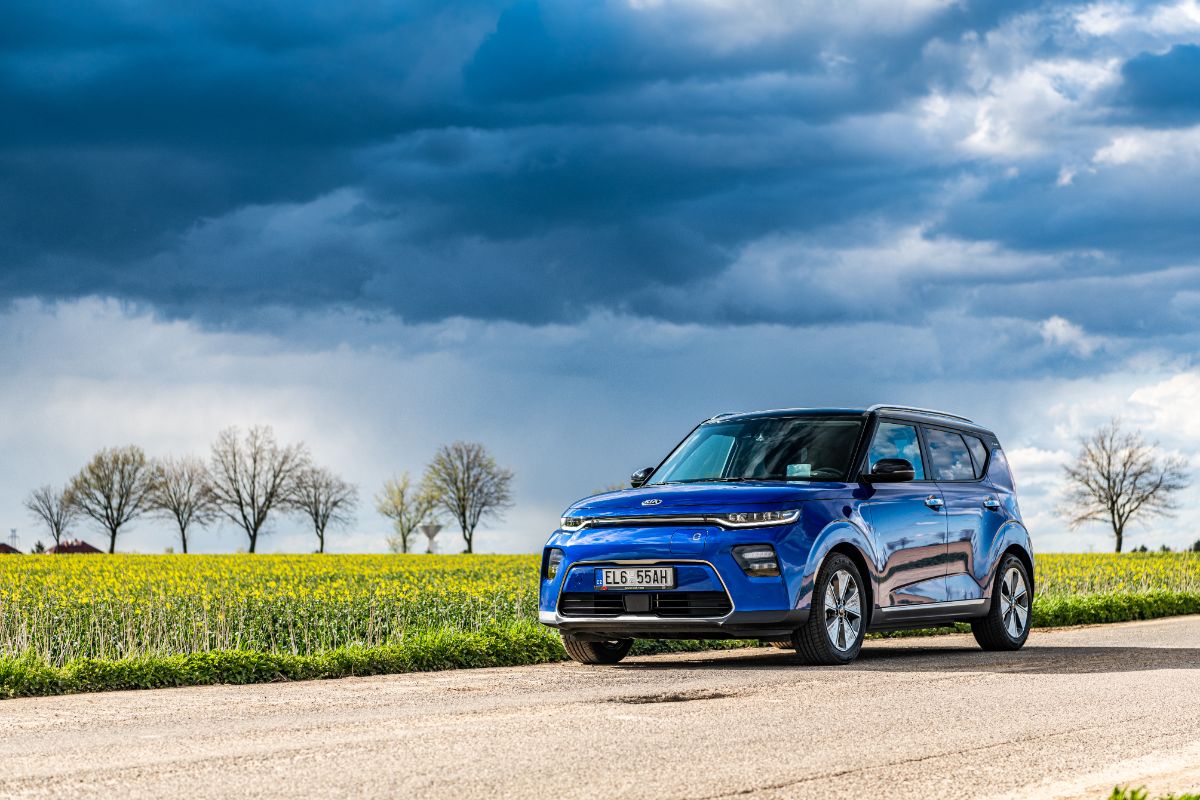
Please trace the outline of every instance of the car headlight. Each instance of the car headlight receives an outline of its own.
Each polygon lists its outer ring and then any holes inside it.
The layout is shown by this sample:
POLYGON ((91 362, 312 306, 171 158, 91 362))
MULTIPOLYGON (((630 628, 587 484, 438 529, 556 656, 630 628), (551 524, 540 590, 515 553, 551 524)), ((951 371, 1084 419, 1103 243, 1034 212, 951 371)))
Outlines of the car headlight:
POLYGON ((780 572, 776 553, 773 546, 764 544, 735 546, 732 550, 732 554, 745 573, 751 576, 779 576, 780 572))
POLYGON ((550 548, 547 553, 546 557, 544 574, 546 579, 553 579, 557 574, 564 558, 564 553, 561 549, 555 548, 550 548))
POLYGON ((798 521, 801 513, 800 509, 793 510, 753 512, 739 512, 717 515, 712 518, 719 524, 726 527, 759 527, 788 524, 798 521))
POLYGON ((588 520, 584 517, 576 516, 564 516, 560 518, 560 526, 561 530, 570 532, 579 530, 583 528, 588 520))

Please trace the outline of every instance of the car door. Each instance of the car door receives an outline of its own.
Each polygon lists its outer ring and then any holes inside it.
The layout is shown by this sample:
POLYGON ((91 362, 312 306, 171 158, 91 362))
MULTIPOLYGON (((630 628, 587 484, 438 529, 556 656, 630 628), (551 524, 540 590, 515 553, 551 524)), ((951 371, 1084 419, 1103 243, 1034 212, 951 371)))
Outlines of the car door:
POLYGON ((879 605, 885 607, 920 605, 945 601, 946 552, 946 519, 942 509, 944 502, 941 492, 926 469, 916 424, 885 419, 878 422, 868 453, 867 472, 881 458, 905 458, 914 465, 915 480, 895 483, 872 483, 868 497, 861 505, 863 516, 870 526, 877 554, 882 562, 876 597, 879 605))
MULTIPOLYGON (((999 518, 988 506, 989 500, 995 503, 994 493, 982 481, 986 460, 983 452, 973 453, 965 432, 933 426, 923 426, 931 473, 941 491, 944 500, 947 525, 947 600, 955 601, 979 599, 983 592, 975 577, 977 564, 986 560, 986 554, 979 551, 985 542, 984 529, 989 524, 988 515, 999 518), (982 458, 984 462, 977 465, 977 460, 982 458)), ((982 449, 982 441, 972 436, 972 443, 982 449)))

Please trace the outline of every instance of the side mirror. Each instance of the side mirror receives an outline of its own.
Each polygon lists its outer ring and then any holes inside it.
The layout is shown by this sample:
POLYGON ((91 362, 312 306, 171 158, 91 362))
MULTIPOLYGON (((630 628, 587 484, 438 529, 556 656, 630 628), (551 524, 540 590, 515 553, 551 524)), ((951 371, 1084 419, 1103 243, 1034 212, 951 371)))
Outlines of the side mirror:
POLYGON ((869 474, 863 476, 864 480, 870 483, 897 482, 911 481, 915 479, 915 470, 913 464, 906 459, 898 458, 885 458, 877 461, 869 474))
POLYGON ((633 473, 630 478, 630 483, 632 488, 638 488, 645 484, 654 471, 655 467, 646 467, 633 473))

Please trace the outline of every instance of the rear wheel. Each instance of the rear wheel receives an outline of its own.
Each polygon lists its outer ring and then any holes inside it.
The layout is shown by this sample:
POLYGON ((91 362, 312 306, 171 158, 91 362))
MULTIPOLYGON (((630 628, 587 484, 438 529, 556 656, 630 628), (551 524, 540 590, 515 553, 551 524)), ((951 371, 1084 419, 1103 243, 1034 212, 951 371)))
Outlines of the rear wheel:
POLYGON ((986 617, 971 621, 972 631, 977 641, 984 650, 1009 651, 1020 649, 1027 639, 1029 633, 1032 598, 1028 573, 1020 558, 1010 555, 1003 560, 993 587, 991 607, 986 617))
POLYGON ((626 639, 606 641, 589 641, 578 639, 567 633, 560 633, 564 648, 572 660, 585 664, 615 664, 621 661, 628 653, 633 643, 633 639, 626 639))
POLYGON ((865 602, 866 595, 862 578, 855 564, 846 555, 836 554, 828 558, 818 574, 809 617, 805 625, 793 635, 793 645, 801 662, 816 665, 840 665, 849 663, 856 658, 861 648, 866 629, 865 602))

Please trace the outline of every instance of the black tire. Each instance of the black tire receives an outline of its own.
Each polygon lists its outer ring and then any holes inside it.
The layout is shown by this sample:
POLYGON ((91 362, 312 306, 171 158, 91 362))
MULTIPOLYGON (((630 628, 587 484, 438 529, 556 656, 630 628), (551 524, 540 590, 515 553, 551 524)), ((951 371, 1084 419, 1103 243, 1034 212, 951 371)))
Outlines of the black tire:
POLYGON ((992 651, 1015 651, 1023 646, 1029 635, 1033 595, 1029 574, 1024 564, 1017 556, 1009 555, 1002 560, 994 581, 991 606, 986 616, 970 622, 973 634, 982 649, 992 651), (1019 577, 1019 581, 1013 581, 1014 575, 1019 577))
POLYGON ((854 660, 861 649, 867 626, 867 597, 862 576, 851 559, 841 554, 835 554, 826 560, 817 576, 809 619, 793 636, 793 642, 799 662, 812 665, 844 665, 854 660))
POLYGON ((569 634, 559 632, 565 650, 572 660, 584 664, 615 664, 621 661, 628 653, 633 643, 633 639, 626 639, 611 641, 589 641, 577 639, 569 634))
POLYGON ((790 639, 785 641, 773 641, 769 643, 773 646, 778 649, 785 650, 789 650, 794 649, 794 644, 790 639))

